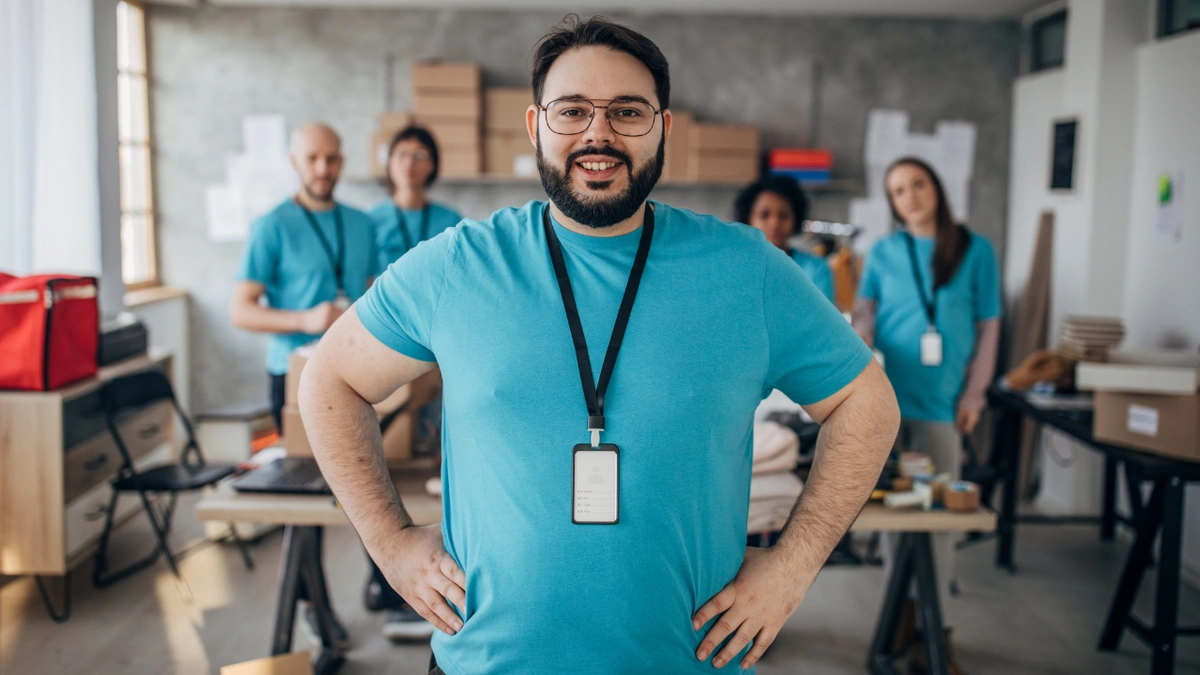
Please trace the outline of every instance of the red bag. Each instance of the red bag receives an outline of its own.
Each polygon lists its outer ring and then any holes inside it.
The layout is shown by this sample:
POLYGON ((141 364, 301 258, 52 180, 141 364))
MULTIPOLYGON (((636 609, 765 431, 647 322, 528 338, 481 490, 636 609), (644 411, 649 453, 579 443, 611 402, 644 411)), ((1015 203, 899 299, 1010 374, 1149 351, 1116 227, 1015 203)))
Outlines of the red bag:
POLYGON ((43 275, 16 277, 0 273, 0 389, 45 390, 55 389, 96 374, 99 337, 99 313, 97 301, 97 282, 95 278, 57 275, 43 275))

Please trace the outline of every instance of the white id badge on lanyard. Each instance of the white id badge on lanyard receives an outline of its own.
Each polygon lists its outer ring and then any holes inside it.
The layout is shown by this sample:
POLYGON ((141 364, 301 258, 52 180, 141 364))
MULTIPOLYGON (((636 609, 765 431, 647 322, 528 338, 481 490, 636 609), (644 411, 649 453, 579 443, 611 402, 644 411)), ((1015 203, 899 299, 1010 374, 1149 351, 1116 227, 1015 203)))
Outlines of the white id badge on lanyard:
POLYGON ((578 444, 573 449, 572 520, 573 524, 617 524, 619 517, 619 451, 616 445, 604 443, 595 448, 588 444, 578 444))
POLYGON ((343 311, 347 310, 351 305, 351 301, 343 289, 339 289, 334 301, 334 306, 343 311))
POLYGON ((935 367, 941 365, 943 356, 943 342, 942 337, 934 325, 930 325, 926 332, 922 334, 920 342, 920 358, 922 365, 935 367))

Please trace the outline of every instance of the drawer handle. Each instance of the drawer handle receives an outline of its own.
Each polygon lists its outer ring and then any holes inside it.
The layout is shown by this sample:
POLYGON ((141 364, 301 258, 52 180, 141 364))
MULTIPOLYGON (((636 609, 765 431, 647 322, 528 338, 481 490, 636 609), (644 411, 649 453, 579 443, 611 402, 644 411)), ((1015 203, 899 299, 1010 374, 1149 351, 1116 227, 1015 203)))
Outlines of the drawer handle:
POLYGON ((108 455, 99 455, 94 458, 84 463, 83 467, 87 471, 94 471, 102 467, 108 463, 108 455))
POLYGON ((105 517, 107 513, 107 507, 102 504, 96 506, 95 509, 84 514, 84 519, 90 523, 105 517))
POLYGON ((160 433, 160 425, 154 424, 139 431, 138 434, 141 439, 149 439, 160 433))

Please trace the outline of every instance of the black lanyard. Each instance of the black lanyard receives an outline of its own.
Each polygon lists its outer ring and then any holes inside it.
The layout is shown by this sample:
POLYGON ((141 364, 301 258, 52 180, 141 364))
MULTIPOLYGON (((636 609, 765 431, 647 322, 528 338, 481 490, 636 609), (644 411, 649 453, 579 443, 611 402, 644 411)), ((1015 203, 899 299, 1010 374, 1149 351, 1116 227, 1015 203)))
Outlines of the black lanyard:
POLYGON ((588 414, 588 430, 593 432, 593 446, 597 445, 598 432, 604 430, 604 397, 626 329, 646 263, 653 235, 654 217, 653 211, 647 203, 645 211, 643 230, 624 294, 618 312, 598 383, 594 383, 588 350, 575 299, 563 257, 560 243, 551 223, 548 204, 543 211, 543 222, 549 251, 571 332, 588 414))
POLYGON ((305 207, 297 202, 297 204, 305 214, 307 220, 320 242, 322 247, 326 253, 335 275, 339 293, 344 293, 345 287, 343 279, 343 275, 345 248, 343 225, 342 219, 337 204, 333 208, 333 215, 336 227, 337 236, 338 252, 336 256, 328 240, 322 231, 314 215, 305 207))
POLYGON ((421 210, 421 217, 418 241, 414 243, 411 240, 407 225, 407 220, 399 206, 395 207, 398 227, 405 246, 405 252, 414 248, 416 244, 426 240, 428 237, 428 221, 430 208, 427 203, 421 210))
POLYGON ((904 237, 907 245, 911 266, 921 302, 924 308, 929 322, 929 326, 936 327, 936 307, 937 289, 933 289, 933 298, 927 296, 924 284, 921 276, 913 238, 910 234, 904 232, 904 237))

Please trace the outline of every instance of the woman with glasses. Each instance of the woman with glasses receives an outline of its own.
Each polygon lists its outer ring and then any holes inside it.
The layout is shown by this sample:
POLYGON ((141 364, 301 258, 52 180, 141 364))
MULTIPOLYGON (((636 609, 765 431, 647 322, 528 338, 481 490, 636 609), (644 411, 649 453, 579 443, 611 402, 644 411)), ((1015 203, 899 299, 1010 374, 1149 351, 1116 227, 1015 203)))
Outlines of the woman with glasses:
MULTIPOLYGON (((429 201, 426 190, 437 179, 439 157, 436 143, 429 131, 419 126, 409 126, 398 133, 390 144, 386 178, 391 196, 368 212, 376 224, 376 241, 383 270, 417 245, 458 224, 462 218, 454 209, 429 201)), ((430 638, 435 628, 422 617, 391 588, 376 564, 372 561, 372 572, 364 595, 365 605, 371 611, 389 610, 382 631, 392 641, 430 638)), ((419 429, 435 441, 439 424, 441 379, 439 371, 435 369, 411 383, 410 404, 419 414, 419 429)))
POLYGON ((409 126, 398 133, 390 144, 386 179, 391 197, 372 208, 368 213, 376 223, 377 245, 384 268, 421 242, 428 239, 457 224, 463 218, 455 210, 428 200, 427 190, 437 179, 439 156, 437 145, 429 131, 419 126, 409 126))

